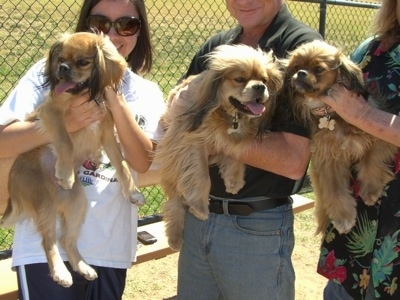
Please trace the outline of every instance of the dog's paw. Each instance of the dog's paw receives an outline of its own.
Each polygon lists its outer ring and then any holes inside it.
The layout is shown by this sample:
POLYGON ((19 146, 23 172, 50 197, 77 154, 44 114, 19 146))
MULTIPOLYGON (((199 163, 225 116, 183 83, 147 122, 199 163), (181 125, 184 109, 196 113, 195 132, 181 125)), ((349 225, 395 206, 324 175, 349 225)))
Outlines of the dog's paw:
POLYGON ((168 241, 169 247, 174 251, 180 251, 182 247, 183 241, 181 237, 176 237, 178 238, 169 238, 168 241))
POLYGON ((96 271, 90 266, 83 261, 79 261, 76 269, 75 270, 76 272, 80 274, 87 280, 91 281, 97 278, 98 276, 96 271))
POLYGON ((362 198, 364 203, 369 206, 371 206, 375 205, 378 199, 379 199, 379 195, 378 197, 370 195, 372 196, 368 197, 362 197, 361 195, 361 199, 362 198))
POLYGON ((208 207, 205 209, 200 210, 200 209, 192 207, 190 207, 189 210, 190 214, 191 213, 197 218, 203 221, 207 220, 208 218, 209 212, 208 207))
POLYGON ((73 283, 72 275, 71 274, 65 266, 64 263, 61 267, 61 265, 55 268, 53 271, 51 276, 55 282, 62 286, 66 288, 70 287, 73 283))
POLYGON ((72 187, 75 181, 75 175, 73 169, 72 171, 70 170, 68 171, 64 169, 61 169, 57 168, 55 174, 55 176, 57 180, 59 186, 66 190, 72 189, 72 187))
POLYGON ((332 220, 332 222, 334 226, 340 234, 345 234, 349 232, 354 226, 356 222, 356 217, 349 219, 342 218, 338 220, 332 220))
POLYGON ((144 196, 139 190, 135 190, 134 192, 129 195, 129 197, 127 197, 131 203, 137 205, 137 206, 141 206, 145 204, 146 202, 146 200, 144 196))
POLYGON ((379 198, 382 194, 382 190, 377 191, 373 192, 368 192, 361 190, 360 191, 360 196, 365 204, 369 206, 371 206, 375 205, 379 198))
POLYGON ((243 178, 236 177, 236 178, 225 179, 224 181, 226 192, 233 194, 237 194, 241 188, 245 185, 245 180, 244 182, 243 178))

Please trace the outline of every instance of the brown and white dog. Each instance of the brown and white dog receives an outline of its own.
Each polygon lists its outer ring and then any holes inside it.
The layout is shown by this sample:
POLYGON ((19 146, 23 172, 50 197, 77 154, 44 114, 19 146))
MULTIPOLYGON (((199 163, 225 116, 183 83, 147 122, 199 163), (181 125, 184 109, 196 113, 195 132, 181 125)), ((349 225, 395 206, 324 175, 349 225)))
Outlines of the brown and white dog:
POLYGON ((210 189, 209 164, 218 164, 227 192, 235 194, 244 186, 244 164, 234 159, 245 151, 247 145, 263 131, 263 127, 269 122, 275 110, 275 98, 283 82, 283 73, 280 63, 274 59, 273 55, 244 45, 224 45, 216 48, 208 57, 208 69, 197 76, 190 77, 169 94, 168 109, 163 117, 168 129, 157 147, 155 159, 161 170, 161 185, 167 197, 163 212, 169 244, 171 248, 177 250, 181 248, 183 227, 186 208, 202 221, 208 218, 209 193, 210 189))
POLYGON ((340 49, 321 41, 314 41, 300 46, 289 55, 287 69, 289 93, 296 116, 304 121, 310 128, 312 136, 310 174, 312 186, 316 197, 316 215, 318 224, 317 233, 324 233, 330 218, 339 233, 347 233, 356 223, 356 200, 352 197, 351 185, 352 172, 356 171, 359 188, 359 195, 367 205, 374 205, 382 193, 384 186, 393 179, 393 173, 390 167, 398 148, 390 144, 368 134, 346 122, 329 107, 318 99, 323 95, 326 95, 332 85, 338 83, 366 96, 371 103, 378 105, 377 98, 367 95, 364 86, 362 70, 346 56, 340 49))
POLYGON ((76 171, 85 160, 99 158, 101 147, 103 147, 116 171, 117 177, 121 185, 124 197, 134 203, 144 204, 144 197, 137 189, 131 176, 130 169, 122 155, 114 134, 114 124, 111 113, 106 108, 107 104, 103 96, 106 88, 119 89, 127 65, 124 59, 118 52, 108 37, 91 33, 66 34, 52 46, 47 59, 45 72, 50 86, 50 92, 42 104, 32 114, 27 120, 36 120, 39 127, 51 137, 51 144, 34 149, 17 157, 10 171, 8 188, 9 196, 8 205, 0 224, 5 225, 12 225, 23 217, 32 218, 42 238, 42 244, 48 260, 51 276, 56 282, 65 287, 72 286, 72 277, 63 262, 56 244, 56 216, 60 215, 62 234, 60 242, 67 254, 72 268, 90 281, 98 277, 95 270, 85 263, 77 248, 77 238, 87 210, 87 202, 83 187, 77 177, 76 171), (105 108, 105 116, 102 120, 74 133, 68 133, 63 120, 72 98, 84 92, 89 92, 91 99, 95 99, 105 108))

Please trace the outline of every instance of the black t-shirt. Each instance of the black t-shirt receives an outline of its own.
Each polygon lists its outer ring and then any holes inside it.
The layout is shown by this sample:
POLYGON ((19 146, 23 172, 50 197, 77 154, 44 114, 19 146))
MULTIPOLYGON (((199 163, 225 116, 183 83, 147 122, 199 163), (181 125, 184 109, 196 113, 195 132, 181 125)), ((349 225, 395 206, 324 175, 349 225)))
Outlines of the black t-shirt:
MULTIPOLYGON (((273 198, 285 197, 295 193, 301 188, 302 180, 297 181, 254 167, 246 166, 245 177, 245 186, 235 195, 226 192, 224 183, 219 173, 218 167, 214 166, 210 166, 210 175, 212 184, 210 194, 220 197, 231 198, 241 198, 261 196, 265 196, 273 198)), ((281 9, 265 32, 259 41, 259 45, 263 50, 268 51, 273 50, 275 55, 279 58, 283 58, 287 56, 288 52, 293 50, 299 45, 303 43, 318 39, 322 39, 321 35, 317 32, 294 18, 284 3, 281 9)), ((188 70, 183 78, 200 73, 207 68, 205 55, 212 51, 216 47, 223 44, 235 44, 243 29, 240 25, 229 30, 218 33, 205 42, 193 58, 188 70)), ((271 130, 276 131, 284 131, 308 137, 308 131, 301 125, 297 124, 292 120, 288 120, 284 123, 280 122, 276 122, 271 130)))

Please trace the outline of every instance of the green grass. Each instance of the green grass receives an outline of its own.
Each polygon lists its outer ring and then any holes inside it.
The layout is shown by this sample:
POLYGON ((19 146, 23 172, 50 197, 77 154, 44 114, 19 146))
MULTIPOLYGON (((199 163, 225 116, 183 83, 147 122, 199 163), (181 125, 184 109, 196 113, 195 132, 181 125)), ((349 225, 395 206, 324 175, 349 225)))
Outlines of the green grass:
MULTIPOLYGON (((235 22, 229 15, 225 9, 224 0, 204 0, 200 1, 192 0, 154 0, 146 2, 151 30, 152 40, 154 47, 154 67, 148 78, 158 82, 166 95, 185 71, 191 59, 199 47, 209 36, 220 30, 230 28, 235 22)), ((46 54, 50 46, 62 32, 73 32, 81 1, 45 0, 10 0, 1 5, 0 14, 0 19, 4 23, 0 27, 0 93, 0 104, 19 79, 30 66, 46 54)), ((326 40, 337 46, 342 47, 347 54, 357 46, 367 35, 367 29, 373 14, 376 10, 337 6, 328 6, 326 24, 326 40)), ((319 4, 289 1, 288 5, 294 15, 313 28, 318 30, 319 24, 319 4)))

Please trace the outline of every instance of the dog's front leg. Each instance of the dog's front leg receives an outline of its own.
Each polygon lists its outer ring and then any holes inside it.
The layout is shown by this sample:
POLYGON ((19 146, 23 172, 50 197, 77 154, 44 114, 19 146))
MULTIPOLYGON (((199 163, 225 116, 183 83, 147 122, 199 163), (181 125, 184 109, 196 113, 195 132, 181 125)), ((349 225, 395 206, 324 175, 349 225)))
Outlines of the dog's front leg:
POLYGON ((233 159, 230 157, 219 154, 216 159, 218 160, 217 163, 219 167, 221 176, 223 179, 225 184, 226 192, 233 194, 237 194, 239 190, 243 187, 245 183, 244 178, 245 168, 244 164, 238 161, 233 159))
POLYGON ((65 126, 64 119, 64 114, 63 110, 51 104, 51 101, 58 101, 55 99, 51 99, 49 103, 44 103, 40 110, 38 115, 46 132, 49 134, 54 152, 56 157, 55 170, 55 176, 60 186, 65 189, 71 189, 75 180, 75 174, 73 158, 73 145, 69 134, 65 126))
POLYGON ((117 178, 122 188, 122 195, 132 203, 140 206, 144 205, 146 201, 144 196, 139 190, 136 186, 131 174, 130 168, 128 164, 125 160, 121 153, 119 146, 114 136, 114 127, 111 116, 109 113, 105 118, 102 123, 102 144, 109 158, 111 163, 115 169, 117 178))

